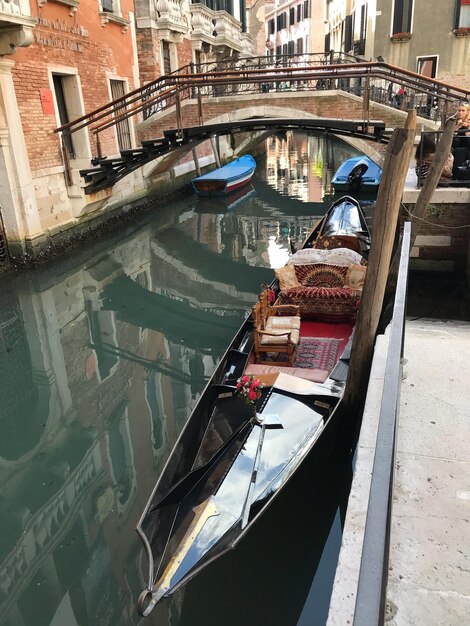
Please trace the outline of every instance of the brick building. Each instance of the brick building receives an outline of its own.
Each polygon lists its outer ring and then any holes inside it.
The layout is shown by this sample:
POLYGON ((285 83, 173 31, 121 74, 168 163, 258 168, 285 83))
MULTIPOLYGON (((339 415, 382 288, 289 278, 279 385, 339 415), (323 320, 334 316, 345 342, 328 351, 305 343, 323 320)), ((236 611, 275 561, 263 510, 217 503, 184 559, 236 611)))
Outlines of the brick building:
MULTIPOLYGON (((43 240, 45 234, 74 224, 95 208, 102 197, 85 195, 78 169, 89 166, 93 147, 89 132, 84 129, 71 136, 62 147, 55 128, 100 106, 138 86, 138 71, 135 41, 135 24, 132 0, 46 0, 32 1, 12 0, 0 4, 0 97, 0 131, 1 135, 0 158, 0 209, 5 233, 11 254, 22 252, 43 240)), ((119 147, 131 147, 133 140, 133 125, 124 124, 107 136, 109 152, 116 152, 119 147)))

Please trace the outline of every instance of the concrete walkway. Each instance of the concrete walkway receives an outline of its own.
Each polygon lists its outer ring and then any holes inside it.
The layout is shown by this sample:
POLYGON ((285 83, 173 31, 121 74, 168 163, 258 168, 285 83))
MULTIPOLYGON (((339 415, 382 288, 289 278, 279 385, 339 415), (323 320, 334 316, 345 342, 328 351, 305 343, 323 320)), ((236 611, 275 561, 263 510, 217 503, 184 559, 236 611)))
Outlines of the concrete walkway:
POLYGON ((387 591, 391 618, 389 623, 397 626, 416 625, 462 626, 470 622, 470 323, 421 320, 406 324, 404 379, 402 386, 397 452, 397 464, 392 519, 389 580, 387 591))
MULTIPOLYGON (((470 323, 424 320, 406 322, 404 379, 402 386, 397 451, 397 466, 394 487, 386 623, 395 626, 465 626, 470 622, 470 323)), ((378 416, 384 383, 384 371, 389 337, 378 337, 359 443, 341 550, 330 606, 328 626, 343 626, 353 623, 356 594, 377 432, 378 416)))

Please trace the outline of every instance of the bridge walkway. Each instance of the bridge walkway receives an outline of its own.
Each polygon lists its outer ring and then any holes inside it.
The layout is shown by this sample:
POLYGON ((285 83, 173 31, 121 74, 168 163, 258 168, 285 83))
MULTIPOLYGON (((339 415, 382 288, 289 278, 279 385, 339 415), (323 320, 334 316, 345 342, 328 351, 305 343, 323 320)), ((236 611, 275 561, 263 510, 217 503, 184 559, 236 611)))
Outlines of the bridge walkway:
POLYGON ((116 158, 93 158, 92 163, 95 167, 91 169, 80 170, 87 184, 86 192, 90 194, 106 188, 112 185, 132 171, 175 149, 185 146, 191 146, 211 137, 236 133, 283 129, 284 130, 294 129, 303 131, 332 132, 338 135, 359 137, 387 144, 389 138, 385 133, 386 127, 384 122, 372 120, 365 124, 363 120, 313 119, 304 119, 264 118, 243 120, 178 129, 164 131, 164 137, 155 140, 143 141, 141 148, 121 151, 121 156, 116 158))

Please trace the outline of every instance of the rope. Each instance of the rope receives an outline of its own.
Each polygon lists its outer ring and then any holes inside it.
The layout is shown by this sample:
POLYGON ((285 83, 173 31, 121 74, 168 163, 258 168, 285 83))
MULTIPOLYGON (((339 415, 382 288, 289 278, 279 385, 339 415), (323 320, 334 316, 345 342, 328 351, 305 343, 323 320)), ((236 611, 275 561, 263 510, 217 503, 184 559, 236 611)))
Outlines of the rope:
POLYGON ((430 221, 413 215, 413 213, 409 211, 405 205, 402 202, 401 205, 402 209, 413 219, 418 220, 431 226, 442 229, 449 230, 459 230, 463 229, 470 228, 470 224, 458 226, 451 226, 439 224, 430 221))

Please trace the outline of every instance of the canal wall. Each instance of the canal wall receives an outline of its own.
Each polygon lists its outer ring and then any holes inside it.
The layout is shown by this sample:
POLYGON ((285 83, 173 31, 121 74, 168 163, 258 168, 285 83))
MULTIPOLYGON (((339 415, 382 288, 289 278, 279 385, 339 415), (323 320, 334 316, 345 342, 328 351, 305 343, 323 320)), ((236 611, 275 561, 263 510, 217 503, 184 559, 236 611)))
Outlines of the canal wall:
MULTIPOLYGON (((470 274, 470 188, 458 187, 459 188, 443 187, 435 190, 428 208, 426 216, 418 224, 419 231, 410 254, 410 269, 422 271, 454 272, 470 274)), ((409 218, 419 197, 420 191, 417 187, 416 175, 413 162, 409 170, 403 194, 401 217, 402 222, 409 218)))

